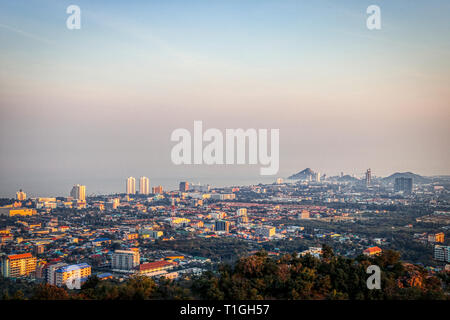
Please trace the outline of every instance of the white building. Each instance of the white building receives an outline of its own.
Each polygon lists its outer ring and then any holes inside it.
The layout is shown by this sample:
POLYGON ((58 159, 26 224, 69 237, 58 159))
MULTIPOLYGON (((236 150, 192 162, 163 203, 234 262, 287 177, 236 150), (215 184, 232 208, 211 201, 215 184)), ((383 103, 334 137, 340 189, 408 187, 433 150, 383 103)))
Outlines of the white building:
POLYGON ((55 273, 58 269, 68 265, 67 263, 61 263, 58 263, 50 265, 46 267, 46 274, 45 276, 47 284, 56 285, 56 278, 55 273))
POLYGON ((147 195, 150 193, 149 184, 149 179, 146 177, 140 177, 139 189, 140 193, 140 194, 147 195))
POLYGON ((126 193, 129 194, 135 194, 136 192, 136 179, 133 177, 129 177, 126 182, 126 193))
POLYGON ((435 245, 434 250, 434 259, 439 261, 450 262, 450 246, 435 245))
POLYGON ((210 197, 213 200, 231 200, 235 199, 235 194, 231 193, 232 194, 220 194, 212 193, 210 197))
POLYGON ((140 256, 139 251, 127 250, 117 250, 112 254, 112 258, 111 267, 114 270, 127 270, 127 271, 131 270, 140 264, 140 256))
POLYGON ((76 184, 78 185, 74 185, 70 193, 70 196, 77 200, 81 201, 85 201, 86 193, 86 187, 83 185, 76 184))

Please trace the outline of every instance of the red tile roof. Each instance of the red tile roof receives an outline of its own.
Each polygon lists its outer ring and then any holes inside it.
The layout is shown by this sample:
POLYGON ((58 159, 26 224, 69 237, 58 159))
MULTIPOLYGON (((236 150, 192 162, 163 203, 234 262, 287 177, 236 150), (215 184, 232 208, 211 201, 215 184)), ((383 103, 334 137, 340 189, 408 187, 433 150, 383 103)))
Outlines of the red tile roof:
POLYGON ((371 247, 365 250, 364 251, 364 252, 371 253, 381 252, 383 250, 377 246, 373 246, 375 247, 371 247))
POLYGON ((154 269, 164 267, 175 264, 167 261, 155 261, 157 262, 153 262, 141 264, 139 266, 139 271, 145 271, 154 269))
POLYGON ((28 258, 32 258, 32 257, 31 253, 25 253, 21 254, 9 255, 8 258, 10 260, 21 259, 28 258))

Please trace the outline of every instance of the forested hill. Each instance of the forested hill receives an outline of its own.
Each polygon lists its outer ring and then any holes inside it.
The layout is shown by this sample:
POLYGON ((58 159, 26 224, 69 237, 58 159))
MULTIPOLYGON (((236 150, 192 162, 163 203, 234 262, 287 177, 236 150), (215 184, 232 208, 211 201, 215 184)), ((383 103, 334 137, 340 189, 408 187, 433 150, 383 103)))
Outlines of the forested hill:
POLYGON ((386 250, 379 256, 371 258, 362 256, 354 259, 334 255, 331 247, 323 246, 323 257, 319 259, 308 255, 299 258, 295 253, 273 258, 263 251, 241 259, 233 266, 223 264, 216 273, 207 272, 197 278, 178 281, 166 280, 155 280, 145 277, 133 277, 122 283, 111 280, 101 281, 95 277, 90 278, 79 290, 68 290, 45 284, 18 284, 2 279, 0 289, 3 294, 3 299, 37 299, 41 300, 64 299, 87 299, 91 300, 120 299, 210 299, 214 300, 273 299, 317 299, 360 299, 364 300, 381 299, 448 299, 449 295, 450 276, 447 272, 433 275, 419 266, 403 263, 399 259, 399 252, 386 250), (368 290, 366 282, 369 276, 366 272, 368 265, 378 265, 381 270, 381 289, 368 290))

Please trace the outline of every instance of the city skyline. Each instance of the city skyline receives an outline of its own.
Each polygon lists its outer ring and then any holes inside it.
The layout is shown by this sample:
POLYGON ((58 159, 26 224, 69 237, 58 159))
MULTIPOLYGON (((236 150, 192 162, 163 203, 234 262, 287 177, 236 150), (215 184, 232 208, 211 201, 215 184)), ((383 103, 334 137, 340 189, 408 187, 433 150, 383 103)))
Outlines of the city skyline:
MULTIPOLYGON (((151 179, 152 183, 148 177, 142 176, 139 179, 139 188, 136 188, 136 178, 131 176, 125 179, 125 190, 119 188, 115 189, 112 187, 123 183, 123 177, 120 184, 117 180, 112 185, 104 186, 103 190, 97 189, 91 192, 86 192, 86 185, 78 185, 80 184, 73 185, 72 190, 68 193, 71 197, 78 198, 79 190, 80 186, 83 194, 79 200, 85 200, 85 196, 108 195, 124 194, 133 195, 147 195, 154 192, 150 191, 160 187, 168 191, 176 191, 181 188, 181 184, 186 183, 189 189, 190 184, 205 186, 210 185, 219 188, 237 186, 246 186, 262 184, 277 184, 285 182, 292 183, 303 179, 291 179, 287 176, 283 177, 264 177, 258 176, 241 184, 228 179, 218 183, 213 183, 207 178, 201 181, 196 178, 163 180, 165 179, 151 179), (166 183, 161 183, 163 181, 166 183)), ((329 175, 325 172, 314 172, 314 176, 311 176, 311 181, 322 183, 330 182, 329 178, 336 178, 348 175, 365 183, 367 187, 371 186, 373 179, 381 179, 388 176, 372 175, 372 171, 370 168, 359 174, 355 174, 342 171, 338 174, 333 175, 329 175), (325 176, 325 180, 321 180, 325 176)), ((24 194, 26 198, 47 197, 51 196, 62 197, 66 197, 68 192, 54 193, 50 193, 43 191, 37 193, 28 191, 21 187, 13 192, 12 194, 0 195, 0 197, 7 198, 12 198, 20 193, 24 194)), ((421 176, 424 177, 450 177, 450 175, 436 175, 434 176, 421 176)), ((411 173, 413 172, 401 172, 394 173, 411 173)), ((390 175, 394 175, 393 171, 390 175)), ((243 181, 238 179, 236 181, 243 181)))
MULTIPOLYGON (((249 177, 247 176, 234 178, 218 176, 211 176, 195 177, 185 176, 169 178, 157 176, 149 178, 145 176, 142 177, 149 179, 149 192, 153 186, 162 186, 166 189, 173 190, 177 189, 180 181, 187 180, 191 183, 198 183, 220 187, 257 184, 262 183, 274 183, 278 178, 285 179, 299 170, 297 169, 284 175, 266 176, 260 176, 256 174, 249 177)), ((41 184, 33 183, 32 180, 23 179, 21 180, 13 181, 8 185, 2 185, 0 192, 0 198, 9 198, 14 196, 18 190, 22 190, 31 196, 37 197, 41 196, 45 197, 50 196, 66 196, 74 182, 59 180, 57 187, 48 182, 40 181, 41 184)), ((126 193, 127 186, 123 187, 124 177, 115 176, 93 179, 89 177, 82 179, 91 191, 85 195, 117 194, 126 193)), ((342 171, 332 172, 324 170, 319 171, 321 175, 332 176, 349 175, 356 178, 364 180, 367 173, 367 168, 356 172, 348 172, 342 171)), ((386 177, 397 172, 401 173, 410 172, 426 177, 449 176, 448 174, 425 175, 418 172, 414 172, 406 170, 400 170, 398 171, 391 171, 386 174, 381 174, 376 172, 370 177, 386 177)), ((136 188, 136 180, 135 182, 134 192, 140 194, 140 188, 136 188)))

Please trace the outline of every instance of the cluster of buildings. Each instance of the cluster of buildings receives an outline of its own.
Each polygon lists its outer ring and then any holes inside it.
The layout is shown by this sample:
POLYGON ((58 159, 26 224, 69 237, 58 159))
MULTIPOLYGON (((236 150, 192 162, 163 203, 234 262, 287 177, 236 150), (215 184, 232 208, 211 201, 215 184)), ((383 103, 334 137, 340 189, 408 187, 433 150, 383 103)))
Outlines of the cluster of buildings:
POLYGON ((88 279, 91 274, 91 266, 86 263, 83 263, 70 265, 66 263, 56 263, 47 265, 44 269, 42 269, 40 274, 37 274, 37 266, 38 268, 37 258, 29 252, 20 254, 4 255, 1 260, 1 275, 6 278, 40 277, 50 284, 58 286, 64 286, 70 281, 76 281, 80 284, 88 279))
MULTIPOLYGON (((150 190, 150 183, 149 178, 142 176, 139 180, 139 191, 138 193, 142 195, 149 195, 150 193, 157 194, 162 194, 163 192, 163 188, 161 185, 155 186, 150 190)), ((136 179, 133 177, 129 177, 126 181, 126 194, 130 195, 134 195, 137 193, 136 184, 136 179)))
MULTIPOLYGON (((38 258, 30 252, 25 253, 5 255, 1 257, 1 277, 16 279, 19 278, 24 278, 36 280, 60 287, 79 288, 92 274, 92 266, 85 262, 71 264, 63 261, 65 259, 52 259, 44 263, 38 258)), ((116 250, 111 252, 110 257, 110 263, 101 272, 97 272, 96 276, 101 279, 110 279, 114 277, 121 278, 136 275, 155 277, 164 277, 170 279, 175 279, 184 273, 189 273, 189 268, 177 268, 180 270, 170 272, 171 269, 184 265, 189 264, 187 256, 167 256, 163 259, 150 262, 142 261, 138 248, 131 248, 127 250, 116 250)), ((199 271, 204 269, 197 268, 199 271)))
MULTIPOLYGON (((418 201, 427 205, 442 208, 447 204, 439 197, 447 192, 433 185, 415 186, 413 197, 410 193, 410 181, 395 181, 392 189, 377 185, 369 168, 366 173, 363 184, 354 185, 345 181, 330 181, 320 174, 301 181, 289 182, 279 179, 271 184, 214 188, 208 185, 194 184, 184 181, 179 184, 178 190, 166 191, 160 186, 150 187, 149 179, 143 176, 139 180, 139 192, 136 192, 136 179, 130 176, 126 181, 126 192, 121 194, 87 197, 85 185, 74 185, 68 197, 46 198, 30 198, 20 189, 15 199, 0 208, 0 247, 2 276, 11 278, 28 277, 60 286, 75 282, 79 284, 94 274, 103 279, 115 278, 122 279, 136 274, 158 277, 177 278, 212 268, 218 261, 196 256, 191 252, 164 251, 161 244, 170 241, 211 238, 233 238, 245 241, 252 246, 261 246, 275 240, 291 241, 297 239, 308 241, 312 246, 300 253, 321 256, 321 249, 317 245, 325 240, 350 248, 342 254, 349 256, 363 254, 369 256, 377 255, 390 245, 390 233, 382 238, 372 238, 353 232, 337 232, 333 230, 333 223, 344 223, 357 224, 387 213, 386 207, 393 206, 409 207, 418 201), (330 227, 310 227, 316 222, 330 227)), ((417 237, 433 248, 433 257, 438 262, 448 263, 449 247, 445 245, 445 231, 422 234, 417 237)), ((438 212, 439 218, 446 215, 438 212)))

